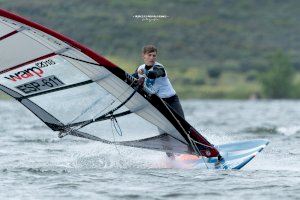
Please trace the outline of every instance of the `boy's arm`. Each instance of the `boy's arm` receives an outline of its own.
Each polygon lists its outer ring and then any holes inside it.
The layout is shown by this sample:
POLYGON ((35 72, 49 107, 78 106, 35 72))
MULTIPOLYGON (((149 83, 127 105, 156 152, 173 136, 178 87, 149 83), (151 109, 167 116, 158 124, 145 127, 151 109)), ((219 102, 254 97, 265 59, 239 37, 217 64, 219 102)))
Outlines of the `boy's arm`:
POLYGON ((148 78, 153 79, 161 77, 164 77, 166 75, 165 70, 162 66, 154 66, 152 71, 148 71, 147 76, 148 78))
POLYGON ((133 77, 138 79, 139 78, 138 73, 139 68, 140 67, 136 68, 135 72, 132 74, 131 74, 133 77))
POLYGON ((131 74, 134 78, 138 79, 139 78, 138 75, 137 71, 135 72, 132 74, 131 74))

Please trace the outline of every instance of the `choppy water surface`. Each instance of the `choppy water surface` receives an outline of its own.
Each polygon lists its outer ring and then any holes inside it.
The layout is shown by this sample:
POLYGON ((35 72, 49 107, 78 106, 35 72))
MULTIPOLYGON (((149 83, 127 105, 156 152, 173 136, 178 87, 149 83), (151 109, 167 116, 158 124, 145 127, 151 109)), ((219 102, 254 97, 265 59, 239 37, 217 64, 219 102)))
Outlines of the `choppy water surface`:
POLYGON ((188 120, 212 142, 218 144, 247 139, 258 138, 266 138, 270 140, 270 145, 241 171, 227 171, 176 169, 168 168, 166 157, 163 153, 124 147, 117 147, 99 143, 71 137, 60 139, 21 105, 14 101, 0 101, 0 135, 1 139, 0 160, 0 199, 88 199, 196 199, 300 199, 300 101, 184 101, 183 106, 188 120))

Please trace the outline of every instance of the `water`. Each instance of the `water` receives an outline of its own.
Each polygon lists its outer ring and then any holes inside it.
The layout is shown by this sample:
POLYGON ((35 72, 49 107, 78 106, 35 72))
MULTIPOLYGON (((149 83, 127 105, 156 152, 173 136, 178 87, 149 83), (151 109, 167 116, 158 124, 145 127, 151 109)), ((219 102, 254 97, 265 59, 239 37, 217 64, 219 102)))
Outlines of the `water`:
POLYGON ((0 101, 0 135, 1 139, 0 160, 0 195, 1 199, 104 199, 231 199, 300 199, 300 149, 299 145, 300 135, 300 101, 208 101, 184 101, 183 106, 188 120, 212 142, 218 144, 241 140, 257 138, 265 138, 270 140, 269 146, 241 171, 226 171, 183 169, 173 169, 168 167, 166 158, 163 153, 125 147, 117 147, 87 140, 70 137, 60 139, 21 105, 14 101, 0 101))

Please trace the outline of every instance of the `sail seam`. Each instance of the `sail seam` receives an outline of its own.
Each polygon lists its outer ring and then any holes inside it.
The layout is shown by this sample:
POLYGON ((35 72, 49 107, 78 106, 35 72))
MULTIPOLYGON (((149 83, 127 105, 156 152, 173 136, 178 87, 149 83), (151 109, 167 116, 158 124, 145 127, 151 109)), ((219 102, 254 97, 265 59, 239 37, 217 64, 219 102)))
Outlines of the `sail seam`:
POLYGON ((76 87, 85 85, 93 83, 92 79, 87 81, 81 82, 74 84, 61 87, 54 89, 41 92, 32 94, 32 95, 23 96, 19 98, 16 99, 18 100, 27 99, 33 97, 41 95, 50 93, 59 91, 68 89, 76 87))

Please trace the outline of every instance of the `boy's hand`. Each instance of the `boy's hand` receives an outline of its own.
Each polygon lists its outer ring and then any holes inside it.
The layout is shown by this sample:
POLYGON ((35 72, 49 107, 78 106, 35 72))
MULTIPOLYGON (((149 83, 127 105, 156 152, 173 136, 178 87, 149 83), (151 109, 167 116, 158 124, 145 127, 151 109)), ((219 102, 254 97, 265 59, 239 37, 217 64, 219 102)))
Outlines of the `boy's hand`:
POLYGON ((144 70, 143 69, 139 69, 138 72, 138 74, 143 75, 144 74, 144 70))
POLYGON ((144 77, 140 77, 142 78, 139 78, 137 82, 138 82, 138 84, 142 86, 144 83, 145 78, 144 77))

